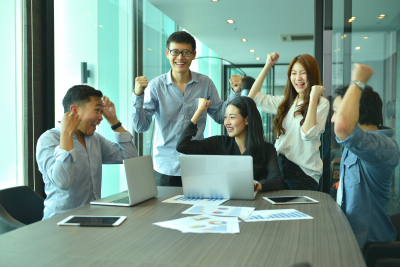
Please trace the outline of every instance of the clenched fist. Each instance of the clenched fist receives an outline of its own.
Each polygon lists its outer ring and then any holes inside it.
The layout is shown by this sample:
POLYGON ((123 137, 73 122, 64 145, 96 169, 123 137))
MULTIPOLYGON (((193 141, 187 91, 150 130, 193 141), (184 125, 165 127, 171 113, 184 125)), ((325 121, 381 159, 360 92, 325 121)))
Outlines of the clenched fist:
POLYGON ((135 77, 135 86, 134 93, 138 96, 142 95, 143 94, 143 90, 147 87, 148 83, 146 78, 145 76, 135 77))

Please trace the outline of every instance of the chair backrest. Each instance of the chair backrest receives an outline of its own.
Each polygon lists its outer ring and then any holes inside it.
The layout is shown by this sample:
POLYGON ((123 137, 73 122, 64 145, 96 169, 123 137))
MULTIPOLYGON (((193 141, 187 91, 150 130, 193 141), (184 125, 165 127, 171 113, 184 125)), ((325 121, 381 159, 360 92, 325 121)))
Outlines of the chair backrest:
POLYGON ((0 190, 0 203, 3 207, 6 212, 13 218, 18 221, 24 224, 30 224, 39 221, 43 218, 44 200, 28 186, 19 186, 0 190))
POLYGON ((21 227, 26 225, 18 221, 11 217, 3 207, 0 203, 0 234, 2 234, 21 227))
POLYGON ((392 222, 392 223, 396 229, 397 231, 397 236, 396 241, 400 241, 400 213, 398 214, 394 215, 393 214, 390 218, 392 222))

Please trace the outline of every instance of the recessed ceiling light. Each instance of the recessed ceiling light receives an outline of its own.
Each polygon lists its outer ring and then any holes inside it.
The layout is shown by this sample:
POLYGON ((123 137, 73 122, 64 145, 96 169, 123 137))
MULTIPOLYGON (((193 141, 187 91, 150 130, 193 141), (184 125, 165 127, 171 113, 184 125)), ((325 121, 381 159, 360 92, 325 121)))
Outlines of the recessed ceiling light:
POLYGON ((212 2, 216 2, 220 0, 211 0, 212 2))
POLYGON ((359 49, 362 47, 358 46, 354 48, 357 50, 361 50, 359 49))
POLYGON ((378 16, 378 19, 381 19, 385 17, 385 16, 386 15, 382 14, 378 16))
POLYGON ((241 39, 242 42, 247 42, 247 39, 241 39))
POLYGON ((339 47, 337 50, 338 51, 340 51, 339 47))
POLYGON ((255 50, 254 49, 250 49, 250 52, 255 52, 255 50))
POLYGON ((227 20, 227 23, 232 24, 235 22, 232 20, 227 20))
POLYGON ((346 34, 344 34, 344 38, 346 38, 346 34))
POLYGON ((259 56, 258 58, 257 56, 256 60, 260 60, 259 56))
POLYGON ((370 37, 368 36, 364 36, 363 39, 368 39, 370 37))
POLYGON ((350 23, 354 21, 356 17, 352 17, 347 21, 350 23))

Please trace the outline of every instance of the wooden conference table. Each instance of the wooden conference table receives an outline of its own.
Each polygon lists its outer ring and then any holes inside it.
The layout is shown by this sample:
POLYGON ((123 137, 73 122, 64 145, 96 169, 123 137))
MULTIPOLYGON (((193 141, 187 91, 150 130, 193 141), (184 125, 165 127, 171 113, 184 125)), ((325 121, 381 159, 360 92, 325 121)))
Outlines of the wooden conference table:
POLYGON ((222 205, 254 207, 258 210, 270 209, 293 208, 312 216, 313 220, 306 220, 240 223, 240 234, 184 234, 178 231, 153 225, 153 223, 189 216, 180 214, 190 205, 161 203, 165 199, 182 194, 182 188, 166 187, 158 187, 160 193, 157 197, 132 207, 119 207, 86 205, 73 210, 7 233, 0 236, 0 266, 165 266, 290 266, 295 263, 308 262, 314 267, 339 266, 366 266, 346 217, 330 196, 324 193, 308 191, 281 191, 257 194, 255 201, 231 200, 222 205), (127 215, 126 221, 120 227, 93 227, 57 226, 57 222, 71 215, 127 215), (283 195, 306 195, 318 200, 320 204, 271 205, 261 197, 266 196, 281 196, 283 195))

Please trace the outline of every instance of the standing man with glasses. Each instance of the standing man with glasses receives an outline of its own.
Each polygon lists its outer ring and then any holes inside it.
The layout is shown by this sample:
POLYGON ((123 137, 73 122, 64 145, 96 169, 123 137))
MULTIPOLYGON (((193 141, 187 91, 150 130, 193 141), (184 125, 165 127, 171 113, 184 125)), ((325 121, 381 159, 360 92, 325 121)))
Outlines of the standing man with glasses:
MULTIPOLYGON (((189 68, 196 55, 196 45, 194 37, 186 32, 180 31, 172 34, 167 41, 166 55, 170 62, 171 70, 167 73, 155 78, 148 83, 145 76, 137 77, 135 81, 135 88, 132 97, 132 111, 131 115, 133 128, 139 133, 147 131, 152 123, 152 116, 155 115, 155 129, 153 147, 154 167, 157 185, 166 186, 182 186, 179 159, 180 153, 176 151, 176 145, 185 127, 192 117, 197 109, 198 99, 202 98, 212 101, 207 113, 218 123, 223 124, 225 110, 229 102, 241 94, 241 78, 237 75, 233 75, 230 81, 232 88, 231 94, 225 102, 220 99, 214 83, 209 77, 192 71, 189 68)), ((193 140, 205 139, 203 134, 206 124, 207 116, 205 112, 198 121, 198 131, 193 140)))

